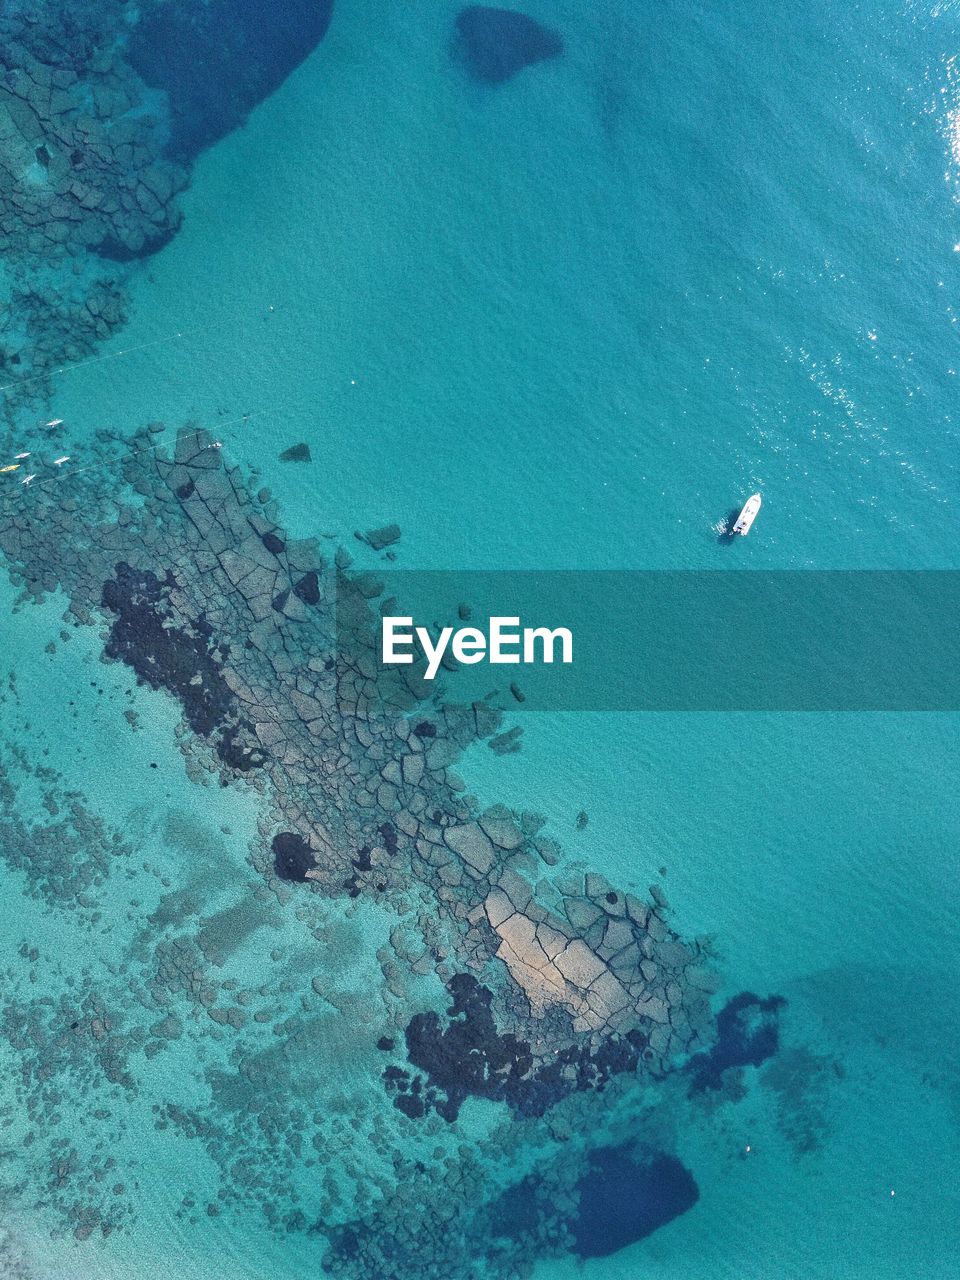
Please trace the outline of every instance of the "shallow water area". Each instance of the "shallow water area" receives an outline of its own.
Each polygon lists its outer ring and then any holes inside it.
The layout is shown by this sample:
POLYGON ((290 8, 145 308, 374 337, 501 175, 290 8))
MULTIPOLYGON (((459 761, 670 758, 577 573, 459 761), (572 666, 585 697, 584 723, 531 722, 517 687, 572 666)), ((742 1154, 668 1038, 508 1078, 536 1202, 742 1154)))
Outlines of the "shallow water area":
MULTIPOLYGON (((16 677, 4 693, 5 767, 16 788, 13 812, 28 830, 62 815, 58 804, 78 803, 110 832, 123 833, 117 852, 73 898, 70 887, 5 866, 2 968, 5 974, 4 1012, 89 991, 103 996, 109 1013, 142 1046, 137 1030, 158 1021, 139 997, 172 937, 197 939, 194 955, 224 1001, 228 990, 258 992, 273 1017, 300 999, 316 1009, 323 1039, 300 1054, 322 1055, 309 1069, 312 1106, 344 1108, 351 1089, 365 1086, 370 1042, 355 1030, 357 1017, 378 1017, 378 992, 368 979, 385 926, 369 908, 355 921, 336 911, 327 921, 341 998, 355 1000, 354 1017, 348 1021, 310 989, 317 945, 294 902, 280 903, 261 893, 247 854, 262 804, 244 789, 190 783, 174 734, 177 717, 164 695, 138 688, 124 667, 102 664, 96 634, 63 621, 63 600, 10 612, 16 592, 4 585, 5 641, 18 646, 16 677)), ((195 1023, 206 1016, 203 1004, 164 1041, 163 1053, 137 1061, 136 1085, 112 1087, 77 1058, 28 1127, 7 1107, 5 1179, 41 1177, 46 1143, 62 1132, 70 1149, 95 1168, 109 1160, 109 1178, 117 1184, 117 1231, 95 1248, 98 1276, 165 1275, 174 1245, 179 1275, 207 1275, 213 1248, 223 1275, 298 1274, 301 1266, 316 1264, 318 1248, 307 1239, 299 1251, 263 1232, 261 1220, 235 1205, 219 1205, 220 1171, 198 1144, 158 1114, 170 1107, 209 1107, 212 1088, 221 1080, 223 1114, 230 1116, 229 1082, 237 1077, 230 1038, 195 1023), (32 1130, 36 1140, 15 1151, 32 1130), (251 1241, 244 1243, 245 1223, 252 1226, 251 1241)), ((14 1259, 21 1254, 46 1277, 75 1276, 78 1245, 65 1235, 60 1214, 15 1212, 7 1220, 14 1259)), ((53 1207, 71 1189, 69 1176, 47 1189, 53 1207)), ((61 1010, 49 1026, 52 1034, 69 1034, 69 1016, 61 1010)))

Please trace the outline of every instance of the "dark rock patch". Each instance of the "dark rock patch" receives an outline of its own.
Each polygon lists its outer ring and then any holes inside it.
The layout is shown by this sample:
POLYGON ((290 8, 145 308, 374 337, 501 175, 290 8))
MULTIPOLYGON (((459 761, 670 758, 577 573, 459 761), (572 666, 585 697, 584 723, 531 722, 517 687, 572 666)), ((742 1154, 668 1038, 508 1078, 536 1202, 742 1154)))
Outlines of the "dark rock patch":
POLYGON ((369 530, 364 533, 357 532, 355 536, 360 540, 366 542, 374 551, 380 551, 397 542, 401 536, 401 530, 398 524, 394 523, 382 527, 369 530))
POLYGON ((219 759, 230 767, 245 772, 263 764, 265 757, 256 742, 251 725, 237 714, 236 700, 223 676, 222 660, 228 652, 217 650, 210 626, 201 618, 186 620, 172 606, 170 596, 177 584, 169 571, 162 580, 152 571, 137 571, 124 561, 117 564, 114 577, 103 584, 101 604, 116 615, 104 650, 106 657, 126 663, 134 670, 140 683, 172 694, 180 704, 189 725, 197 734, 212 740, 219 759))
POLYGON ((297 833, 281 832, 273 838, 271 846, 274 857, 274 867, 279 879, 292 882, 305 882, 308 872, 316 866, 311 849, 306 840, 297 833))
POLYGON ((228 725, 224 728, 216 745, 216 752, 219 759, 225 764, 241 773, 246 773, 265 764, 266 754, 256 745, 249 745, 256 742, 253 726, 245 719, 237 723, 228 725), (247 742, 241 740, 245 735, 247 742))
POLYGON ((279 460, 286 462, 309 462, 313 459, 311 453, 308 443, 302 442, 283 450, 279 455, 279 460))
MULTIPOLYGON (((529 1046, 511 1034, 499 1036, 491 1009, 491 993, 469 975, 457 974, 448 985, 453 1000, 445 1028, 435 1012, 416 1014, 407 1027, 406 1042, 409 1062, 426 1073, 430 1083, 427 1100, 447 1121, 454 1121, 463 1102, 470 1095, 502 1100, 511 1090, 511 1085, 525 1076, 533 1066, 529 1046)), ((407 1109, 412 1088, 405 1094, 399 1092, 395 1102, 402 1111, 407 1109)))
POLYGON ((747 991, 731 999, 716 1018, 717 1038, 710 1050, 694 1056, 685 1069, 691 1073, 691 1092, 721 1089, 723 1073, 730 1068, 760 1065, 776 1053, 779 1042, 778 1014, 786 1002, 783 997, 774 996, 763 999, 747 991))
POLYGON ((679 1160, 670 1155, 658 1154, 643 1162, 637 1160, 628 1146, 600 1149, 590 1154, 586 1171, 577 1184, 579 1211, 571 1226, 575 1242, 575 1252, 581 1257, 600 1257, 609 1255, 645 1237, 692 1207, 700 1196, 694 1177, 679 1160))
POLYGON ((541 1206, 537 1179, 531 1175, 508 1189, 493 1201, 488 1210, 489 1222, 488 1229, 495 1237, 516 1240, 536 1237, 540 1226, 541 1206))
MULTIPOLYGON (((363 1246, 368 1244, 373 1234, 369 1226, 361 1222, 334 1226, 327 1232, 332 1254, 340 1264, 353 1262, 360 1258, 363 1246)), ((334 1269, 332 1262, 324 1261, 323 1270, 328 1273, 334 1269)))
POLYGON ((116 577, 103 585, 102 605, 117 615, 104 650, 107 657, 125 662, 136 672, 139 681, 155 689, 165 689, 179 700, 190 725, 196 733, 207 736, 227 721, 235 707, 233 694, 222 678, 221 668, 212 656, 210 628, 201 621, 189 628, 175 617, 168 599, 175 583, 169 571, 163 580, 151 571, 138 572, 123 561, 116 566, 116 577))
POLYGON ((555 1102, 577 1090, 600 1089, 613 1075, 635 1072, 648 1042, 636 1029, 623 1036, 609 1036, 593 1054, 588 1044, 570 1044, 552 1057, 547 1065, 536 1067, 529 1044, 510 1033, 500 1034, 491 1009, 492 993, 469 974, 455 974, 447 986, 452 999, 445 1024, 435 1012, 415 1014, 406 1030, 407 1058, 425 1077, 413 1076, 390 1067, 383 1076, 398 1108, 408 1114, 424 1115, 431 1108, 452 1123, 468 1095, 506 1102, 519 1116, 542 1116, 555 1102))
POLYGON ((310 605, 317 605, 320 599, 320 595, 318 573, 314 570, 310 570, 294 585, 294 594, 304 603, 310 605))
POLYGON ((523 731, 522 726, 515 726, 503 733, 491 737, 488 742, 488 747, 498 755, 507 755, 519 752, 522 746, 521 739, 523 731))
POLYGON ((268 532, 262 535, 262 541, 265 548, 273 555, 279 555, 283 553, 286 545, 284 541, 273 532, 268 532))
POLYGON ((142 15, 128 42, 128 59, 149 86, 166 91, 170 106, 170 152, 181 159, 189 159, 243 123, 254 106, 273 93, 325 36, 332 14, 333 0, 218 0, 155 0, 142 7, 142 15))
POLYGON ((487 84, 503 83, 525 68, 560 55, 564 48, 562 36, 523 13, 501 8, 471 5, 462 9, 457 16, 455 50, 474 79, 487 84))
POLYGON ((181 225, 182 215, 179 209, 175 209, 170 212, 168 222, 154 233, 143 236, 142 241, 138 237, 135 241, 117 236, 109 235, 94 247, 98 256, 111 262, 124 263, 136 261, 149 257, 170 243, 181 225))
POLYGON ((359 851, 357 855, 352 861, 352 865, 359 871, 368 871, 372 870, 371 851, 370 847, 365 845, 359 851))

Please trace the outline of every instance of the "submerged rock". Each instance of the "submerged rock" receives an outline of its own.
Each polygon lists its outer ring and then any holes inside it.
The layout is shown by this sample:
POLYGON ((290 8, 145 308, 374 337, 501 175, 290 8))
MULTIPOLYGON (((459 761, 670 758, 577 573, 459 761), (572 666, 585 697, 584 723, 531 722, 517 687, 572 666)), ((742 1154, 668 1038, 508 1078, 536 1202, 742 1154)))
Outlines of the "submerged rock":
POLYGON ((311 462, 311 452, 308 444, 303 441, 281 452, 278 459, 285 462, 311 462))
POLYGON ((520 738, 523 732, 522 726, 515 726, 508 731, 490 738, 487 746, 498 755, 505 755, 519 752, 521 748, 520 738))
POLYGON ((274 857, 274 867, 277 875, 284 880, 303 883, 307 878, 307 872, 314 868, 315 862, 311 848, 301 835, 290 832, 280 832, 272 840, 272 849, 274 857))
POLYGON ((375 551, 381 550, 397 542, 401 536, 401 530, 398 524, 394 523, 382 527, 369 530, 362 534, 357 534, 358 538, 365 542, 375 551))
POLYGON ((105 656, 125 663, 135 671, 138 681, 153 689, 164 689, 177 699, 192 730, 212 743, 220 760, 243 773, 261 765, 265 757, 249 738, 250 724, 239 712, 236 698, 224 675, 224 653, 213 643, 211 626, 202 618, 191 620, 180 617, 174 602, 177 581, 168 569, 162 578, 149 570, 140 572, 121 560, 115 567, 114 576, 103 583, 100 605, 115 615, 104 650, 105 656))
MULTIPOLYGON (((390 1065, 383 1073, 383 1081, 397 1108, 412 1118, 421 1118, 432 1108, 447 1122, 454 1122, 464 1101, 471 1096, 506 1102, 518 1116, 541 1116, 560 1099, 577 1090, 599 1089, 614 1076, 635 1072, 647 1046, 646 1038, 636 1030, 601 1042, 596 1049, 588 1040, 568 1044, 538 1063, 529 1041, 498 1027, 493 1012, 493 993, 471 975, 458 973, 447 983, 452 1002, 444 1019, 433 1011, 416 1014, 407 1026, 405 1037, 408 1061, 420 1076, 390 1065)), ((542 1035, 545 1026, 539 1019, 535 1029, 542 1035)))
POLYGON ((222 678, 221 667, 212 656, 209 633, 200 628, 176 627, 170 600, 175 581, 169 571, 161 578, 150 570, 139 572, 122 560, 116 565, 115 576, 103 584, 101 604, 115 616, 104 650, 107 657, 123 661, 135 671, 140 681, 154 689, 162 688, 177 697, 194 731, 205 736, 211 734, 229 718, 234 706, 234 695, 222 678))
POLYGON ((509 1188, 490 1205, 489 1222, 490 1233, 495 1237, 512 1239, 535 1238, 538 1231, 543 1210, 537 1180, 531 1175, 509 1188))
POLYGON ((244 122, 252 108, 276 90, 325 36, 332 14, 334 0, 286 0, 282 5, 269 0, 210 0, 198 5, 192 0, 155 0, 142 8, 142 15, 131 35, 127 52, 132 65, 149 85, 168 93, 171 118, 169 150, 178 157, 191 158, 244 122))
POLYGON ((579 1212, 571 1225, 577 1254, 581 1257, 600 1257, 609 1255, 643 1238, 692 1207, 700 1196, 694 1177, 677 1158, 661 1153, 644 1162, 638 1162, 627 1146, 601 1149, 590 1154, 587 1171, 577 1184, 579 1212))
POLYGON ((686 1066, 692 1075, 691 1092, 721 1089, 723 1073, 730 1068, 760 1065, 776 1053, 779 1043, 779 1013, 787 1002, 783 996, 773 996, 762 999, 750 992, 743 992, 729 1001, 716 1017, 717 1039, 708 1051, 696 1055, 686 1066))
POLYGON ((320 599, 319 577, 315 570, 311 570, 295 584, 293 589, 296 596, 306 604, 311 605, 316 605, 320 599))
POLYGON ((474 79, 489 84, 503 83, 525 68, 560 55, 564 48, 562 36, 523 13, 501 8, 476 5, 470 5, 460 11, 456 19, 457 51, 474 79))

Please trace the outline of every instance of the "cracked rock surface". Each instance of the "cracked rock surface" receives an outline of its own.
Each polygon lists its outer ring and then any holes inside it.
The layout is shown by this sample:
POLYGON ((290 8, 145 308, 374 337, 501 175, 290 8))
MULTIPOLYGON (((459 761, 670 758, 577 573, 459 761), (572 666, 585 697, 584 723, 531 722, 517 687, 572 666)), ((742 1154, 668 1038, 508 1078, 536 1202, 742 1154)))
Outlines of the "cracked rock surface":
POLYGON ((72 616, 105 626, 104 656, 128 664, 140 680, 178 700, 187 732, 180 740, 195 769, 261 788, 270 807, 253 858, 265 878, 303 878, 311 892, 397 904, 416 892, 433 917, 429 927, 417 924, 441 981, 458 972, 476 975, 489 988, 496 1027, 531 1046, 531 1076, 571 1045, 595 1055, 607 1040, 637 1032, 647 1068, 657 1074, 710 1040, 711 1019, 699 946, 680 939, 666 923, 666 906, 627 895, 596 874, 551 876, 555 852, 539 835, 540 819, 500 807, 484 810, 450 782, 450 771, 467 745, 498 727, 499 715, 490 709, 431 703, 417 668, 381 668, 376 643, 376 615, 368 578, 344 570, 313 541, 293 541, 205 432, 183 430, 172 456, 152 447, 150 429, 131 441, 133 452, 121 457, 122 476, 143 501, 136 505, 104 490, 104 467, 77 475, 70 485, 25 490, 0 514, 0 546, 29 593, 39 596, 59 585, 70 595, 72 616), (307 574, 315 586, 311 604, 295 589, 307 574), (84 511, 84 550, 77 551, 78 511, 84 511))

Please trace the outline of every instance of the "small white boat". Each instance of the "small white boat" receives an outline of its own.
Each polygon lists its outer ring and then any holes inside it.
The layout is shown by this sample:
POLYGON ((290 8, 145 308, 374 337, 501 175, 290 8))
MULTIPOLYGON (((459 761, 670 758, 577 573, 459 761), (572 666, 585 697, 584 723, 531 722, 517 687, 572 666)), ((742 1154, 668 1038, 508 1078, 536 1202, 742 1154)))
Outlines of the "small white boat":
POLYGON ((731 535, 747 535, 761 507, 761 496, 758 492, 748 498, 731 529, 731 535))
POLYGON ((32 481, 36 478, 36 473, 25 476, 21 482, 23 486, 29 486, 32 481))
POLYGON ((54 428, 63 424, 64 420, 60 418, 56 418, 51 420, 44 424, 46 428, 54 428))
POLYGON ((59 466, 63 464, 70 459, 70 455, 65 455, 58 458, 53 461, 53 465, 59 466))
POLYGON ((30 452, 22 452, 15 455, 15 459, 20 460, 24 460, 30 456, 30 452))

